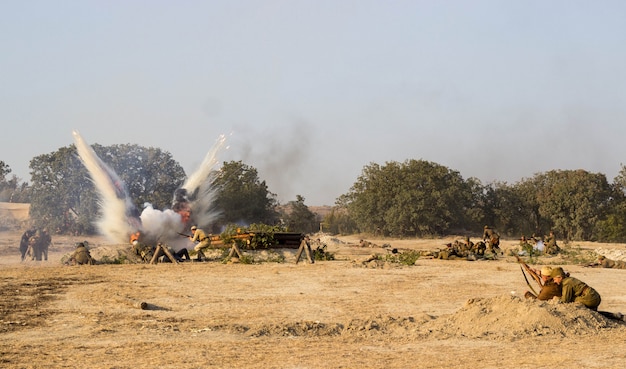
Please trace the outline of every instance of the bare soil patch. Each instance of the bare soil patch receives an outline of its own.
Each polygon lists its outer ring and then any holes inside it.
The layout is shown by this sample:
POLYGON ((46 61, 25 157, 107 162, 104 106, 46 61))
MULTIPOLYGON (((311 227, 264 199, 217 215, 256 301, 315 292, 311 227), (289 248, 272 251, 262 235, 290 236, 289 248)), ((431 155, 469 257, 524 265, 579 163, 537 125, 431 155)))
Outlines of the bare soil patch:
MULTIPOLYGON (((480 367, 485 368, 578 367, 622 368, 626 354, 626 325, 580 306, 523 300, 523 294, 527 287, 515 258, 504 255, 493 261, 419 259, 414 266, 386 263, 372 269, 361 262, 373 254, 388 254, 388 247, 358 247, 360 236, 340 237, 320 236, 337 260, 294 264, 294 250, 281 250, 285 263, 240 264, 215 262, 147 265, 143 264, 114 264, 66 267, 59 262, 84 238, 56 237, 47 262, 20 261, 18 248, 20 232, 1 232, 0 243, 0 366, 10 368, 156 368, 408 368, 480 367), (145 310, 138 307, 138 302, 146 302, 145 310)), ((626 313, 626 270, 587 268, 577 265, 563 265, 574 276, 588 283, 602 294, 601 310, 626 313)), ((433 250, 443 246, 449 239, 424 240, 367 239, 376 245, 386 245, 402 250, 433 250)), ((109 245, 99 237, 88 238, 94 257, 122 252, 127 245, 109 245)), ((575 246, 590 253, 600 248, 619 254, 625 245, 588 243, 575 246)), ((540 259, 538 265, 560 263, 559 257, 540 259)), ((518 241, 504 241, 504 250, 514 246, 518 241)))

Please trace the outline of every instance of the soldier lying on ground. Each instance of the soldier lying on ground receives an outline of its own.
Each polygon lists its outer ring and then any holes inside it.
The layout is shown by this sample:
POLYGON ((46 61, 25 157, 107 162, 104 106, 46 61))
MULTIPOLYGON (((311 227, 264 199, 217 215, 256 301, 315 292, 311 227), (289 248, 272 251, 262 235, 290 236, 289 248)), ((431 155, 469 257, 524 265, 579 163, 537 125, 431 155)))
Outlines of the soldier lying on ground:
MULTIPOLYGON (((157 246, 161 246, 161 248, 166 248, 169 252, 178 262, 189 261, 191 260, 187 249, 183 247, 180 251, 175 251, 167 245, 160 242, 157 246)), ((165 252, 160 248, 156 256, 157 260, 163 256, 162 261, 165 262, 170 262, 169 257, 167 257, 165 252)))
POLYGON ((456 241, 452 243, 446 243, 446 248, 433 252, 434 257, 445 260, 449 260, 458 258, 462 258, 470 261, 474 261, 480 259, 494 260, 496 257, 496 253, 492 251, 490 252, 486 252, 488 247, 482 240, 475 243, 467 242, 470 239, 466 239, 466 241, 456 241))
POLYGON ((570 303, 575 302, 580 303, 593 310, 596 310, 601 302, 601 297, 597 291, 583 282, 573 277, 568 276, 560 266, 552 270, 550 274, 554 282, 560 286, 562 294, 559 301, 563 303, 570 303))
POLYGON ((602 255, 598 256, 598 257, 596 262, 586 265, 588 267, 596 267, 609 268, 622 269, 626 269, 626 262, 621 260, 617 260, 617 261, 609 259, 602 255))
POLYGON ((615 313, 604 311, 597 311, 598 307, 601 301, 601 297, 597 291, 583 282, 566 274, 561 267, 558 267, 553 269, 550 275, 553 278, 554 282, 560 285, 562 289, 562 293, 561 297, 554 297, 552 301, 557 301, 561 303, 571 303, 573 302, 582 304, 608 318, 616 320, 625 321, 626 317, 621 313, 615 313))
MULTIPOLYGON (((157 247, 148 245, 136 239, 132 241, 133 246, 132 248, 133 252, 141 258, 142 262, 146 263, 150 263, 152 260, 156 251, 157 247)), ((189 261, 190 257, 187 249, 183 248, 178 251, 174 251, 172 248, 165 244, 159 243, 158 245, 167 249, 173 256, 178 262, 189 261)), ((167 254, 160 249, 156 256, 157 260, 158 259, 167 254)), ((168 262, 170 260, 167 257, 162 260, 168 262)))

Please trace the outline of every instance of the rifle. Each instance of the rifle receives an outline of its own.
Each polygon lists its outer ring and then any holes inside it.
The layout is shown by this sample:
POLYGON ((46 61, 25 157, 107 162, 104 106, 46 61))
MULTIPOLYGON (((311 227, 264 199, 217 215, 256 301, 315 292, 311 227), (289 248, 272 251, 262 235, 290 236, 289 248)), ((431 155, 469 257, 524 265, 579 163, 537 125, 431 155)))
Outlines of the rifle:
POLYGON ((527 284, 531 290, 535 295, 538 295, 536 291, 534 289, 530 284, 525 272, 524 271, 525 268, 526 270, 540 287, 543 287, 542 280, 541 282, 541 277, 531 268, 524 262, 523 262, 519 256, 515 255, 515 256, 517 260, 520 265, 520 268, 527 284))
POLYGON ((178 232, 177 233, 178 235, 186 237, 192 237, 194 236, 178 232))

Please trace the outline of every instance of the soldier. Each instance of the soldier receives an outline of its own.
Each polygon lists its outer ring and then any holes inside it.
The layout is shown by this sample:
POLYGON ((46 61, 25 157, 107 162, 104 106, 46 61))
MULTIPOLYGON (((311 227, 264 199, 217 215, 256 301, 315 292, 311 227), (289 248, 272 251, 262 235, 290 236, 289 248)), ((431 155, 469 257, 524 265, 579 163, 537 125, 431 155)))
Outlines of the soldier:
POLYGON ((154 253, 155 247, 150 246, 140 241, 141 232, 137 232, 131 235, 130 240, 132 245, 132 249, 136 255, 140 257, 142 261, 148 263, 152 260, 154 253))
POLYGON ((43 228, 41 232, 40 245, 39 245, 45 261, 49 260, 48 259, 48 255, 49 247, 50 246, 52 242, 51 237, 47 229, 48 228, 43 228))
POLYGON ((203 251, 209 248, 211 244, 211 240, 210 239, 203 230, 198 228, 194 224, 191 229, 193 235, 189 237, 192 242, 198 242, 194 249, 197 253, 197 261, 201 261, 206 258, 203 251))
POLYGON ((561 297, 561 286, 555 283, 550 275, 552 271, 552 267, 548 266, 544 266, 538 274, 540 275, 542 286, 538 295, 536 297, 531 291, 526 291, 524 296, 528 299, 550 300, 556 296, 561 297))
POLYGON ((21 255, 21 261, 24 261, 28 250, 29 250, 29 241, 31 237, 35 234, 35 229, 27 229, 23 234, 20 241, 20 247, 19 247, 21 255))
POLYGON ((484 228, 483 237, 483 241, 484 241, 488 244, 487 248, 488 248, 490 252, 494 252, 494 253, 499 250, 500 250, 499 245, 499 241, 500 237, 498 233, 492 228, 485 224, 484 228))
POLYGON ((552 230, 551 230, 548 236, 545 237, 545 246, 544 253, 554 255, 560 252, 560 248, 557 244, 556 242, 556 238, 552 230))
POLYGON ((36 229, 34 234, 29 238, 28 245, 28 252, 31 256, 31 260, 36 260, 40 261, 41 259, 41 250, 40 246, 41 232, 39 229, 36 229))
POLYGON ((472 251, 475 255, 482 256, 483 256, 486 250, 486 247, 485 242, 481 241, 479 241, 475 243, 472 249, 472 251))
MULTIPOLYGON (((183 247, 180 251, 175 251, 168 245, 163 243, 159 243, 158 246, 162 246, 161 247, 158 252, 156 257, 159 258, 167 255, 163 249, 166 249, 174 258, 177 262, 190 261, 190 257, 187 249, 183 247)), ((166 256, 163 261, 167 262, 171 260, 166 256)))
POLYGON ((450 257, 455 255, 452 247, 452 243, 448 243, 444 246, 446 246, 446 249, 442 249, 438 252, 437 257, 439 259, 448 260, 450 257))
POLYGON ((466 236, 465 239, 464 246, 467 250, 472 251, 474 248, 474 243, 471 241, 469 236, 466 236))
POLYGON ((457 256, 462 257, 468 257, 470 253, 470 249, 467 249, 465 243, 460 241, 456 240, 453 245, 453 247, 457 256))
POLYGON ((96 261, 92 257, 84 242, 77 243, 77 247, 73 254, 70 257, 66 264, 71 265, 94 265, 96 261))
POLYGON ((617 260, 617 261, 609 259, 602 255, 600 255, 595 263, 590 264, 589 266, 592 267, 612 268, 619 269, 626 269, 626 262, 621 260, 617 260))
POLYGON ((592 310, 596 311, 601 302, 601 297, 597 291, 583 282, 575 278, 568 276, 561 267, 558 267, 553 269, 550 275, 555 283, 561 287, 562 293, 560 298, 558 298, 560 302, 565 303, 577 302, 582 304, 592 310))

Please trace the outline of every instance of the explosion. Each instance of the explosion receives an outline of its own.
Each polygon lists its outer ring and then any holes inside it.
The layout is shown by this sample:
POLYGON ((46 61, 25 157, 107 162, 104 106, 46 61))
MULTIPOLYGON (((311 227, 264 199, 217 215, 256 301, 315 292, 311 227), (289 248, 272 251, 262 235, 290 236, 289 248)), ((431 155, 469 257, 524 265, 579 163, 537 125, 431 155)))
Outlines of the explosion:
POLYGON ((145 204, 141 215, 132 200, 125 184, 117 174, 97 156, 95 152, 83 139, 77 131, 72 131, 79 156, 88 171, 99 195, 99 206, 102 212, 102 217, 95 222, 100 233, 105 236, 112 242, 128 243, 131 235, 141 231, 143 241, 150 242, 163 242, 167 243, 176 250, 188 246, 188 240, 180 237, 180 233, 187 230, 192 223, 202 227, 210 225, 216 218, 218 214, 213 207, 213 202, 216 192, 212 185, 212 177, 215 173, 218 162, 217 157, 223 148, 226 140, 224 135, 220 135, 215 144, 205 157, 199 168, 189 176, 183 185, 175 191, 171 209, 160 210, 154 209, 150 203, 145 204))

